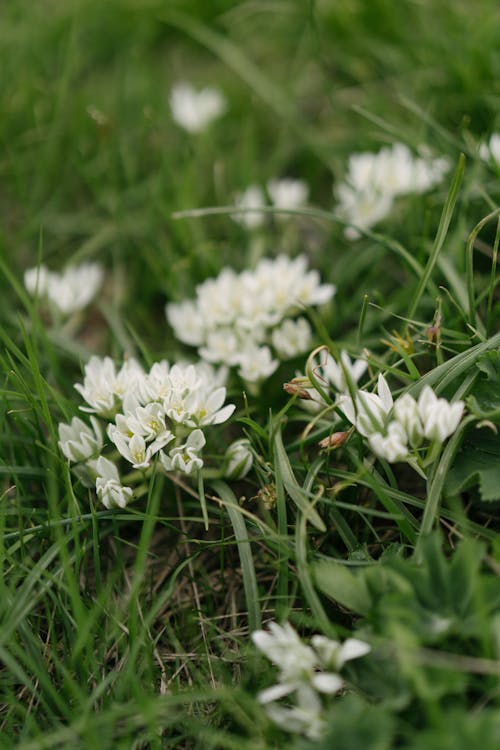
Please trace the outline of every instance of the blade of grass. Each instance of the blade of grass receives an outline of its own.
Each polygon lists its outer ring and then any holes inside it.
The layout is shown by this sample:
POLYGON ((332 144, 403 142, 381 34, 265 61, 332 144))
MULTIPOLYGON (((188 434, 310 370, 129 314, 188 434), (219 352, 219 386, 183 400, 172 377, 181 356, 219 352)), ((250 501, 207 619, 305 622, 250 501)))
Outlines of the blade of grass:
POLYGON ((430 533, 434 524, 437 519, 439 510, 439 505, 445 480, 466 426, 476 419, 471 416, 463 420, 455 432, 450 439, 443 452, 440 460, 437 464, 429 480, 427 498, 421 525, 416 546, 416 550, 418 551, 421 539, 430 533))
POLYGON ((428 261, 423 274, 420 279, 408 312, 408 318, 414 317, 422 296, 428 284, 435 265, 444 243, 454 210, 462 180, 465 166, 465 156, 461 153, 458 163, 450 188, 442 213, 434 244, 428 261))
POLYGON ((274 450, 275 462, 279 467, 280 474, 283 480, 283 484, 288 494, 297 506, 304 514, 307 520, 315 526, 320 531, 325 532, 326 528, 324 523, 312 505, 309 501, 308 494, 299 485, 294 475, 287 455, 283 445, 280 428, 278 427, 275 434, 274 441, 274 450))
POLYGON ((234 494, 225 482, 217 480, 211 482, 211 486, 224 502, 234 531, 241 563, 244 588, 247 606, 249 629, 253 631, 261 628, 262 624, 257 581, 247 529, 244 518, 234 494))
MULTIPOLYGON (((278 619, 283 620, 288 619, 288 590, 289 578, 288 573, 289 551, 287 546, 280 543, 279 548, 278 576, 277 591, 277 603, 276 608, 278 619)), ((280 464, 276 461, 275 470, 276 500, 278 532, 280 540, 288 538, 287 506, 286 501, 285 491, 280 468, 280 464)))

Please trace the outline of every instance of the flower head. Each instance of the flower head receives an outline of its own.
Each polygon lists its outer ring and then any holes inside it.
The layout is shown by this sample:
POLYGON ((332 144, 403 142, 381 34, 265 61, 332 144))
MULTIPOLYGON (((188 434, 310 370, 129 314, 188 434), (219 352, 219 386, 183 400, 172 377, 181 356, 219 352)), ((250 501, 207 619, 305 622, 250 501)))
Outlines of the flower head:
POLYGON ((225 463, 224 476, 230 479, 240 479, 246 476, 250 470, 253 464, 253 454, 251 450, 250 441, 246 437, 233 442, 226 451, 224 458, 225 463))
POLYGON ((102 438, 102 433, 98 421, 93 417, 91 417, 91 428, 78 417, 74 417, 69 424, 61 423, 58 425, 59 441, 59 446, 63 454, 72 462, 79 462, 86 461, 100 451, 103 445, 102 438))
POLYGON ((114 463, 101 456, 95 463, 94 467, 97 474, 96 483, 96 492, 101 501, 106 508, 118 507, 123 508, 127 505, 133 494, 133 490, 129 487, 123 486, 120 482, 117 468, 114 463))
POLYGON ((418 399, 418 410, 422 422, 425 437, 432 440, 443 442, 455 431, 461 419, 464 408, 464 401, 456 401, 452 403, 443 398, 438 398, 430 386, 425 386, 418 399))
POLYGON ((479 154, 481 158, 485 161, 492 161, 500 166, 500 133, 493 133, 488 142, 484 143, 480 146, 479 154))
POLYGON ((88 262, 75 266, 70 266, 61 273, 49 271, 44 265, 25 271, 24 280, 26 289, 32 296, 36 293, 40 296, 45 297, 53 308, 61 315, 68 316, 85 308, 95 297, 102 285, 104 274, 102 266, 97 263, 88 262))
POLYGON ((216 119, 223 115, 227 107, 226 100, 219 90, 207 87, 198 91, 189 83, 178 83, 173 87, 170 97, 170 105, 172 117, 176 123, 190 133, 198 133, 203 131, 216 119))
POLYGON ((301 180, 288 177, 281 179, 272 179, 267 182, 267 191, 275 208, 279 209, 292 210, 298 209, 306 204, 309 193, 309 188, 307 184, 301 180))
POLYGON ((383 147, 378 153, 364 152, 350 155, 346 179, 335 188, 338 215, 354 226, 346 228, 345 235, 350 239, 357 239, 360 234, 359 230, 369 229, 389 214, 397 197, 413 193, 422 193, 430 189, 440 182, 451 166, 446 158, 433 159, 425 149, 421 147, 419 156, 414 156, 408 147, 401 143, 395 143, 390 146, 383 147))
POLYGON ((265 214, 261 210, 265 205, 265 200, 263 190, 257 185, 250 185, 243 191, 237 194, 234 202, 237 207, 245 210, 240 213, 231 213, 232 219, 248 229, 253 229, 263 225, 265 218, 265 214))

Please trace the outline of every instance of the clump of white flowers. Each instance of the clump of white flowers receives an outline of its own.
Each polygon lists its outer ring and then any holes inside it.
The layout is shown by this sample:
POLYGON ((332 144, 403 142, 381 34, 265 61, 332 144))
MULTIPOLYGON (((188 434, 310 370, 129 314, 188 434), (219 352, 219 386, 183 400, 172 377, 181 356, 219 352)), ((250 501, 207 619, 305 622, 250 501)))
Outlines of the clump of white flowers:
MULTIPOLYGON (((89 486, 94 480, 97 494, 106 507, 124 507, 132 497, 133 487, 121 483, 117 463, 123 459, 130 469, 141 470, 130 475, 141 481, 154 462, 168 472, 177 471, 187 475, 197 474, 203 467, 202 450, 206 442, 205 431, 208 427, 225 422, 234 412, 234 405, 225 405, 226 389, 223 384, 226 374, 223 370, 216 370, 205 362, 196 365, 176 364, 171 366, 165 361, 155 363, 147 373, 134 358, 127 359, 119 370, 110 357, 101 358, 93 356, 85 367, 84 381, 74 385, 86 403, 79 409, 89 414, 90 425, 75 416, 70 424, 60 423, 59 428, 59 446, 65 457, 76 466, 77 475, 89 486), (115 450, 114 455, 102 457, 104 431, 115 450)), ((243 462, 243 453, 239 452, 239 463, 243 462)))
POLYGON ((372 451, 378 456, 390 462, 407 461, 415 465, 424 466, 435 458, 442 445, 457 429, 464 411, 464 402, 459 400, 450 402, 443 398, 438 398, 430 386, 424 386, 417 400, 408 393, 401 396, 395 401, 384 377, 381 373, 378 378, 377 393, 358 390, 354 399, 347 395, 338 403, 346 417, 361 435, 366 438, 372 451))
MULTIPOLYGON (((288 177, 280 179, 272 179, 268 181, 266 186, 271 206, 277 209, 275 216, 279 220, 288 218, 286 214, 280 214, 279 211, 297 210, 304 206, 307 202, 309 194, 309 187, 304 181, 288 177)), ((247 210, 232 214, 233 219, 247 228, 252 229, 259 227, 265 222, 266 214, 261 209, 269 205, 264 190, 258 185, 253 184, 236 196, 235 205, 239 208, 247 210)))
POLYGON ((344 682, 338 673, 347 661, 362 657, 371 651, 370 645, 361 640, 350 638, 343 643, 338 642, 321 635, 314 635, 311 640, 311 645, 305 645, 289 622, 282 625, 272 622, 269 626, 269 631, 259 630, 252 634, 253 642, 279 670, 278 683, 258 694, 258 701, 265 705, 267 713, 274 722, 286 731, 303 734, 311 739, 320 739, 326 727, 324 716, 325 711, 322 696, 337 694, 344 686, 344 682), (283 705, 277 702, 288 697, 289 705, 283 705))
POLYGON ((296 317, 301 310, 328 302, 336 292, 332 284, 321 284, 319 272, 307 269, 307 259, 303 256, 292 259, 280 254, 276 259, 262 259, 253 271, 247 270, 239 274, 226 267, 216 278, 208 279, 197 287, 195 300, 166 304, 166 316, 177 338, 184 343, 198 347, 199 356, 206 362, 236 367, 241 378, 248 383, 258 383, 272 374, 278 366, 280 358, 289 359, 309 349, 313 332, 305 317, 296 317))
POLYGON ((486 161, 496 163, 494 164, 500 165, 500 133, 493 133, 488 142, 484 143, 480 146, 479 154, 482 159, 486 161))
POLYGON ((87 262, 79 265, 71 266, 61 272, 50 271, 43 265, 27 270, 24 275, 24 284, 29 294, 47 300, 49 307, 58 316, 69 316, 85 308, 95 297, 103 284, 104 272, 102 267, 99 263, 87 262))
POLYGON ((423 148, 421 156, 414 156, 406 144, 396 143, 391 146, 384 147, 377 153, 363 152, 350 155, 346 179, 337 186, 334 192, 338 203, 337 212, 339 216, 355 226, 346 228, 345 234, 350 240, 359 237, 359 230, 368 229, 375 225, 389 214, 396 198, 413 193, 424 193, 440 183, 451 166, 447 158, 431 158, 423 148))
POLYGON ((189 83, 183 82, 175 85, 172 89, 170 96, 170 106, 173 120, 181 127, 191 133, 198 133, 206 130, 209 125, 224 114, 227 108, 227 104, 224 96, 218 89, 207 87, 198 91, 189 83))

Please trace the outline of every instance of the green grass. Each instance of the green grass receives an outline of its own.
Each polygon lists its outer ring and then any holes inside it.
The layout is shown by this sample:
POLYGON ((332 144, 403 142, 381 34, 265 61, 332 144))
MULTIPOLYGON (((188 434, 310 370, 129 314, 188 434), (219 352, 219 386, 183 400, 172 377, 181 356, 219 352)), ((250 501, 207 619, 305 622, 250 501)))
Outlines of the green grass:
POLYGON ((500 128, 500 15, 495 0, 433 0, 259 1, 51 0, 30 5, 11 0, 0 8, 1 59, 0 190, 0 405, 0 747, 8 749, 227 748, 442 749, 499 746, 500 546, 498 534, 500 389, 498 276, 497 272, 499 171, 477 158, 478 143, 500 128), (79 414, 75 388, 89 354, 139 357, 144 363, 192 357, 194 351, 176 341, 165 320, 164 303, 193 297, 196 285, 228 265, 239 271, 277 253, 303 254, 338 291, 332 304, 311 315, 316 344, 356 354, 369 349, 370 384, 380 370, 387 372, 394 391, 418 393, 426 382, 443 396, 466 399, 470 420, 454 435, 425 480, 405 465, 375 460, 357 434, 335 451, 319 451, 318 442, 332 432, 332 412, 315 420, 281 389, 304 365, 305 356, 283 363, 255 396, 235 377, 229 381, 229 400, 237 405, 236 419, 215 431, 210 450, 223 453, 230 441, 247 434, 257 455, 251 475, 232 483, 206 478, 207 530, 195 483, 154 474, 142 498, 124 510, 105 510, 71 472, 57 446, 57 424, 79 414), (290 620, 305 637, 317 632, 342 639, 354 633, 372 643, 372 655, 345 670, 349 693, 329 702, 327 736, 317 743, 274 727, 254 696, 275 681, 276 671, 251 645, 250 631, 271 620, 290 620), (333 185, 343 180, 349 155, 399 141, 446 156, 454 167, 438 189, 399 200, 390 216, 353 244, 334 211, 333 185), (75 327, 55 326, 23 287, 22 272, 41 261, 53 269, 82 260, 99 260, 106 268, 106 286, 75 327), (247 233, 225 210, 248 184, 290 175, 310 184, 310 207, 284 221, 271 217, 260 233, 247 233), (203 134, 190 137, 171 121, 167 96, 177 80, 221 87, 229 103, 227 114, 203 134))

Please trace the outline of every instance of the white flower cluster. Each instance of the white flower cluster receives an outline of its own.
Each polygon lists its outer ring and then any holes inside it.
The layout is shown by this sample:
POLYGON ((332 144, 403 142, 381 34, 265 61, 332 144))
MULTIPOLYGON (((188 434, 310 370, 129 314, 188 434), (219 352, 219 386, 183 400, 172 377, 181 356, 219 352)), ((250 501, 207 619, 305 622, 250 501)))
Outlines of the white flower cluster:
POLYGON ((430 386, 424 386, 417 401, 409 394, 402 395, 394 402, 391 391, 383 375, 379 375, 377 393, 359 390, 354 400, 349 396, 345 396, 339 404, 344 414, 362 436, 366 437, 371 448, 376 455, 392 463, 417 457, 424 440, 430 441, 432 445, 440 446, 456 429, 462 417, 464 406, 462 401, 449 402, 443 398, 438 398, 430 386))
MULTIPOLYGON (((296 210, 304 206, 307 202, 309 194, 309 186, 301 180, 288 177, 281 179, 272 179, 267 182, 266 189, 272 205, 277 211, 275 215, 277 219, 287 219, 286 214, 280 214, 279 210, 296 210)), ((231 214, 233 219, 247 228, 252 229, 259 227, 265 222, 266 214, 260 210, 267 205, 266 197, 262 188, 257 185, 250 185, 247 189, 236 196, 235 205, 239 208, 249 210, 244 212, 231 214)))
POLYGON ((70 266, 61 273, 50 271, 43 265, 27 270, 24 275, 24 285, 30 295, 46 299, 51 307, 59 315, 68 316, 85 308, 95 297, 102 285, 104 274, 102 266, 97 263, 88 262, 75 266, 70 266))
POLYGON ((431 158, 425 154, 416 158, 405 144, 396 143, 391 146, 382 148, 378 153, 366 152, 356 153, 350 156, 347 177, 334 191, 338 204, 337 209, 338 215, 355 226, 346 229, 345 234, 349 239, 356 239, 359 235, 358 229, 369 229, 388 215, 397 197, 409 194, 426 192, 441 181, 450 168, 450 162, 445 158, 431 158))
POLYGON ((272 720, 286 731, 303 734, 312 739, 320 738, 325 729, 324 708, 320 695, 331 695, 337 693, 345 685, 338 673, 347 661, 361 657, 370 652, 371 648, 368 644, 358 639, 350 638, 343 643, 338 642, 321 635, 314 635, 311 640, 311 646, 304 644, 297 633, 288 622, 281 626, 276 623, 270 623, 269 631, 259 630, 252 634, 253 642, 280 671, 277 684, 259 693, 258 700, 266 706, 266 711, 272 720), (281 699, 291 695, 295 697, 295 705, 283 706, 275 703, 281 699))
POLYGON ((234 411, 234 405, 224 405, 226 390, 222 384, 226 374, 221 370, 217 371, 208 364, 188 365, 175 364, 170 367, 166 361, 156 362, 147 373, 136 360, 131 357, 118 371, 113 360, 108 357, 102 358, 93 356, 85 368, 85 381, 74 385, 86 403, 80 410, 90 413, 90 426, 76 417, 68 424, 59 424, 59 445, 62 452, 71 462, 79 464, 78 473, 85 481, 95 477, 97 495, 106 507, 124 507, 132 495, 132 488, 121 485, 117 467, 111 460, 99 455, 103 447, 102 431, 98 417, 107 421, 106 434, 121 456, 135 469, 147 470, 156 458, 165 471, 179 471, 188 475, 198 472, 203 467, 202 450, 206 441, 204 429, 209 426, 225 422, 234 411))
POLYGON ((500 133, 493 133, 487 143, 483 143, 480 147, 479 154, 482 159, 489 162, 491 161, 495 164, 500 165, 500 133))
POLYGON ((211 122, 223 115, 227 107, 226 100, 219 90, 207 87, 198 91, 189 83, 177 83, 173 88, 170 95, 170 106, 173 120, 184 129, 191 133, 198 133, 207 129, 211 122))
POLYGON ((238 374, 248 383, 257 383, 272 374, 279 364, 276 356, 285 359, 291 358, 309 349, 312 333, 308 322, 304 317, 294 318, 298 310, 328 302, 336 292, 332 284, 321 284, 318 271, 307 269, 307 259, 302 255, 293 260, 281 254, 275 259, 262 259, 253 271, 247 270, 239 274, 228 268, 223 269, 218 277, 207 280, 197 287, 195 300, 167 304, 166 309, 167 318, 178 339, 187 344, 198 347, 199 355, 208 362, 238 367, 238 374))

